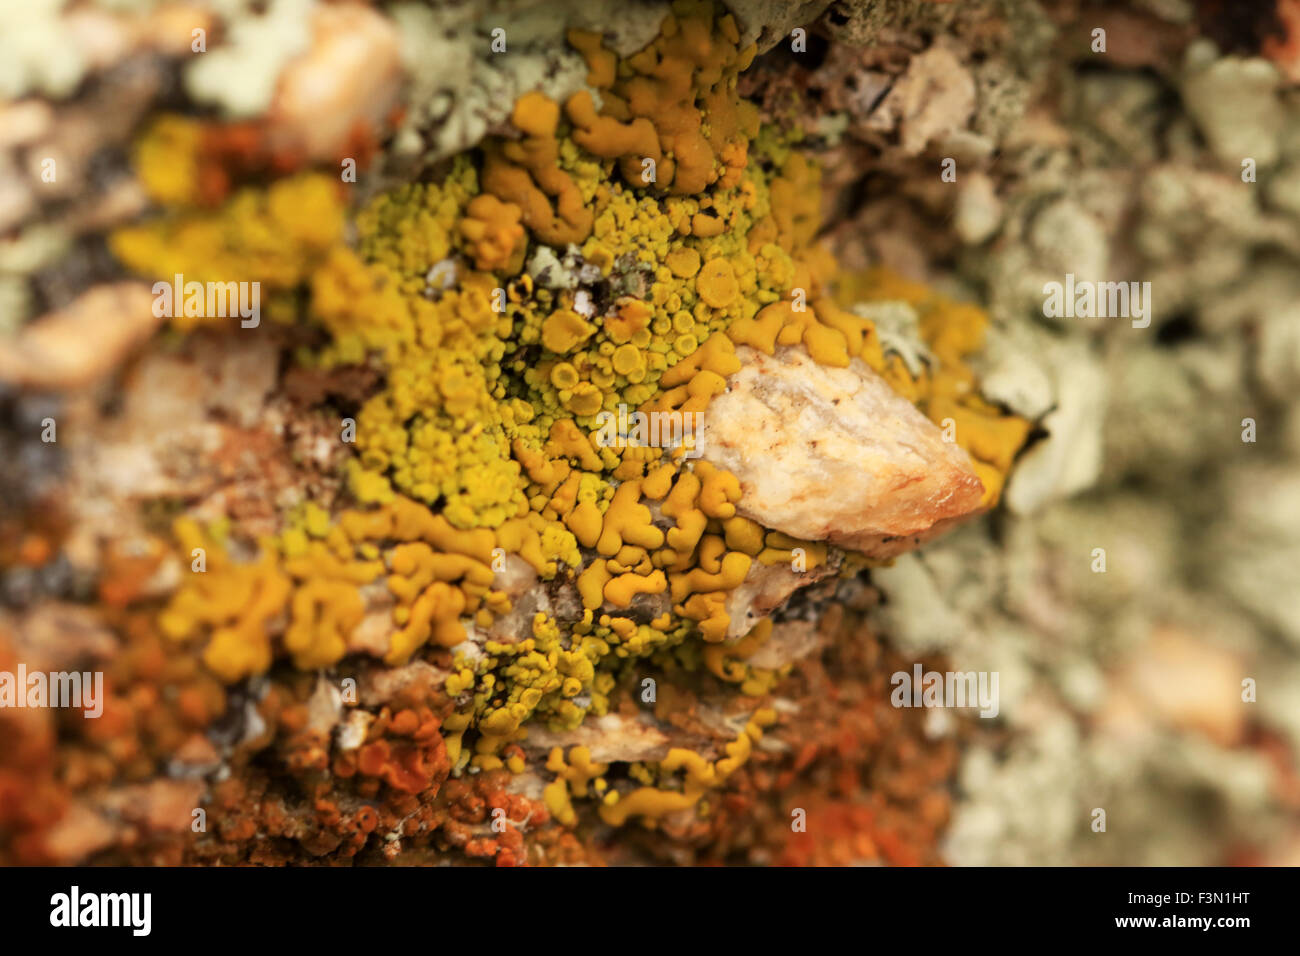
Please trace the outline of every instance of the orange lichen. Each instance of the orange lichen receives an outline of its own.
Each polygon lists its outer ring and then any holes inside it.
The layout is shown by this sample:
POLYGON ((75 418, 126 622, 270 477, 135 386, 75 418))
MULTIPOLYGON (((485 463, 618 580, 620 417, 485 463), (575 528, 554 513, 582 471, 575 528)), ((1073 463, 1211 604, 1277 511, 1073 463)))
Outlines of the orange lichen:
POLYGON ((590 83, 602 92, 603 107, 598 115, 588 92, 575 93, 565 104, 566 117, 574 124, 573 140, 600 158, 617 160, 628 184, 653 187, 678 195, 695 195, 714 184, 726 189, 737 184, 746 167, 749 143, 758 132, 758 110, 735 92, 735 77, 752 62, 755 47, 738 48, 739 30, 730 14, 714 19, 712 3, 677 0, 662 27, 660 35, 649 47, 626 60, 626 74, 611 69, 608 57, 588 35, 578 35, 576 44, 588 60, 590 83), (649 179, 647 160, 654 162, 654 177, 649 179))
POLYGON ((513 203, 503 203, 491 194, 480 194, 470 201, 466 208, 465 216, 458 225, 461 235, 470 243, 476 268, 483 271, 518 272, 522 264, 525 250, 525 231, 520 221, 521 209, 513 203))
POLYGON ((543 242, 554 246, 582 242, 590 233, 593 215, 572 179, 559 166, 559 145, 556 135, 559 118, 559 106, 540 93, 535 91, 520 98, 511 115, 511 123, 525 135, 519 142, 493 142, 486 147, 482 181, 484 191, 520 208, 522 222, 543 242))

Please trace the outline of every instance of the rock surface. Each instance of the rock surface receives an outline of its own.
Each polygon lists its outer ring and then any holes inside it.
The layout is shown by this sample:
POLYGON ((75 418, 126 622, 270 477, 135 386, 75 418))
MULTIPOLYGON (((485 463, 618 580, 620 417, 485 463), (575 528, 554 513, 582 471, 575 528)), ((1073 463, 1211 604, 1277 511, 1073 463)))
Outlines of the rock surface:
POLYGON ((728 379, 728 391, 714 399, 702 423, 700 443, 705 459, 737 475, 742 492, 738 513, 799 539, 826 540, 879 558, 908 551, 938 525, 970 516, 978 510, 983 488, 965 451, 944 440, 941 431, 860 360, 841 370, 817 364, 802 348, 779 348, 773 357, 742 345, 736 350, 743 367, 728 379))

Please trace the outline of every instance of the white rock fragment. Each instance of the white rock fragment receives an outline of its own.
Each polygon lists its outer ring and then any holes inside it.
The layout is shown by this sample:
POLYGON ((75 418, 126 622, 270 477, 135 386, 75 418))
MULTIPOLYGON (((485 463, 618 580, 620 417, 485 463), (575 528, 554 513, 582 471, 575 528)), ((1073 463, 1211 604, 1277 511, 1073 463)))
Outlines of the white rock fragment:
POLYGON ((335 740, 339 750, 348 751, 357 749, 365 742, 370 724, 374 721, 374 716, 368 711, 358 709, 349 711, 345 720, 335 728, 335 740))
POLYGON ((798 538, 824 540, 880 558, 910 550, 924 534, 979 510, 983 490, 969 457, 958 445, 944 442, 940 430, 866 365, 855 359, 849 368, 833 368, 817 364, 802 347, 778 349, 773 357, 741 345, 736 351, 742 368, 728 379, 728 391, 713 400, 703 418, 699 442, 706 460, 737 475, 742 493, 737 512, 768 527, 798 538))
POLYGON ((589 319, 595 316, 596 310, 595 304, 592 300, 589 292, 585 290, 578 290, 575 294, 574 299, 573 310, 584 317, 589 319))
POLYGON ((431 289, 438 292, 446 291, 456 284, 458 271, 456 261, 450 258, 446 258, 434 263, 426 274, 425 279, 426 285, 431 289))

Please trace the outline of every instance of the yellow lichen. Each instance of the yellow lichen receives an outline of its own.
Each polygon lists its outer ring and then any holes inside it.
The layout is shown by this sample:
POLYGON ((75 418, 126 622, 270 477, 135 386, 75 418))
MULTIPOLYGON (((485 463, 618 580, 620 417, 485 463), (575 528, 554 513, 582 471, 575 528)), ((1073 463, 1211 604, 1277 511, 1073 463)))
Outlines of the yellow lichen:
POLYGON ((721 786, 731 774, 748 760, 754 742, 762 738, 764 728, 775 722, 776 712, 765 708, 755 712, 741 733, 724 748, 725 756, 712 762, 694 751, 674 747, 657 767, 661 778, 684 770, 681 790, 675 790, 644 786, 624 795, 611 790, 599 806, 600 818, 609 825, 620 826, 633 817, 639 817, 649 824, 669 814, 694 808, 709 790, 721 786))
MULTIPOLYGON (((737 514, 741 493, 737 477, 691 456, 686 433, 740 367, 737 344, 767 352, 802 344, 817 362, 843 368, 860 359, 938 423, 952 419, 993 504, 1029 425, 980 400, 968 357, 981 345, 985 316, 886 273, 841 274, 817 242, 819 171, 737 93, 736 76, 752 60, 733 18, 704 2, 677 0, 652 45, 621 60, 595 34, 571 31, 602 105, 584 91, 559 104, 534 91, 514 103, 511 134, 487 137, 478 156, 459 156, 439 179, 389 190, 367 201, 348 231, 338 182, 309 173, 237 193, 218 209, 195 209, 195 169, 161 163, 170 143, 192 158, 195 130, 180 122, 153 128, 137 143, 136 157, 152 198, 177 209, 113 236, 113 250, 129 267, 149 277, 260 280, 272 317, 311 325, 324 344, 298 350, 297 362, 324 370, 356 365, 382 372, 382 384, 360 404, 346 477, 354 508, 298 508, 275 539, 227 545, 184 521, 176 527, 182 555, 206 547, 207 570, 187 576, 160 618, 171 640, 200 642, 206 666, 228 682, 264 672, 281 656, 303 670, 332 666, 351 653, 362 621, 389 614, 380 652, 370 632, 364 649, 395 665, 456 649, 443 689, 454 710, 441 724, 454 769, 523 768, 511 747, 535 720, 566 729, 608 711, 622 668, 640 658, 680 659, 753 697, 768 693, 781 675, 745 663, 770 635, 770 620, 730 645, 729 598, 757 566, 827 566, 828 547, 783 536, 737 514), (580 620, 538 610, 524 634, 493 630, 512 603, 497 583, 506 565, 578 593, 580 620), (933 362, 916 376, 848 304, 903 301, 916 310, 933 362)), ((582 747, 551 753, 544 803, 563 824, 578 822, 574 799, 595 797, 606 824, 693 810, 744 761, 774 715, 761 709, 715 758, 677 748, 656 766, 636 765, 638 789, 621 793, 582 747)), ((211 317, 182 312, 174 320, 183 329, 211 317)))

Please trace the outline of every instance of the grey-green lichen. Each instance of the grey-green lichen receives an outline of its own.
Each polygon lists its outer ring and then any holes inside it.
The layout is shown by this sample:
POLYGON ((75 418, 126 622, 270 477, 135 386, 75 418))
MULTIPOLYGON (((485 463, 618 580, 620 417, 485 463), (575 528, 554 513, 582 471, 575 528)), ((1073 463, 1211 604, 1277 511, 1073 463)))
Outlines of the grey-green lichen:
POLYGON ((1276 860, 1292 859, 1271 759, 1245 743, 1248 726, 1279 734, 1300 759, 1296 649, 1300 644, 1300 614, 1285 596, 1300 593, 1300 362, 1300 203, 1287 176, 1300 159, 1300 104, 1269 61, 1221 55, 1204 40, 1165 72, 1059 69, 1062 137, 1044 129, 955 183, 961 279, 988 295, 996 324, 980 366, 982 392, 1040 423, 1041 438, 1020 457, 1006 492, 1007 513, 964 529, 871 575, 887 599, 879 612, 883 628, 912 655, 944 650, 958 667, 999 671, 1003 724, 1015 730, 1008 742, 978 744, 964 757, 960 799, 946 846, 956 864, 1220 864, 1239 846, 1273 846, 1276 860), (1153 322, 1143 330, 1122 319, 1060 319, 1043 315, 1044 284, 1069 272, 1084 277, 1151 281, 1153 322), (1104 835, 1091 827, 1097 808, 1108 812, 1104 835))

